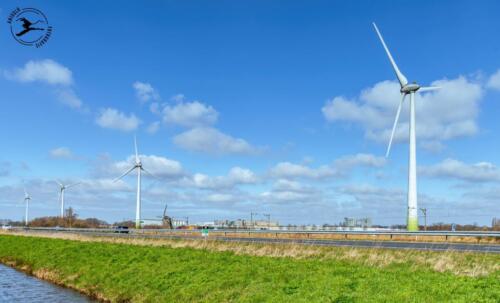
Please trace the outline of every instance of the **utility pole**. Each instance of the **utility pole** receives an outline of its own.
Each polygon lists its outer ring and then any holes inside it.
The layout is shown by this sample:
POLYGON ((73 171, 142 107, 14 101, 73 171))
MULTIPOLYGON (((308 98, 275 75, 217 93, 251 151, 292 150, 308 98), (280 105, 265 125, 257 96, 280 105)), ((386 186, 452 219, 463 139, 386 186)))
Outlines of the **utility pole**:
POLYGON ((189 226, 189 217, 187 217, 189 216, 185 217, 186 221, 186 225, 189 226))
POLYGON ((427 208, 420 208, 420 209, 422 212, 424 216, 424 231, 427 231, 427 208))
POLYGON ((264 217, 267 217, 268 229, 270 229, 270 214, 263 214, 264 217))
POLYGON ((255 229, 254 218, 253 220, 254 216, 254 215, 258 215, 258 213, 251 212, 251 217, 250 224, 252 227, 252 229, 255 229))

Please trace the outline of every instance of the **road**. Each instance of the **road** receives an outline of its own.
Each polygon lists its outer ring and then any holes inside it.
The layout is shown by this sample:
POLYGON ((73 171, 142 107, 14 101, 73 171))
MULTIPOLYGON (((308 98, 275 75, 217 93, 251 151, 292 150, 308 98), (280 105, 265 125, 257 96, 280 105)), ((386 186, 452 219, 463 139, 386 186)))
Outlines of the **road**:
POLYGON ((406 249, 440 251, 480 252, 493 253, 500 253, 500 245, 474 244, 451 243, 413 242, 385 241, 348 240, 318 240, 296 239, 278 239, 256 238, 238 238, 218 237, 217 240, 228 241, 263 243, 291 243, 307 245, 330 246, 342 246, 366 248, 406 249))
MULTIPOLYGON (((321 246, 336 246, 347 247, 370 248, 399 249, 421 250, 428 251, 448 251, 493 253, 500 254, 500 245, 492 244, 478 244, 456 243, 430 242, 413 242, 391 241, 344 240, 322 240, 300 239, 271 238, 251 237, 236 237, 210 236, 207 240, 213 240, 229 242, 252 243, 267 243, 290 244, 312 245, 321 246)), ((134 238, 163 239, 201 239, 201 236, 177 235, 170 235, 130 234, 109 233, 99 232, 76 232, 60 231, 57 233, 67 233, 78 234, 84 236, 98 236, 111 237, 134 238)))

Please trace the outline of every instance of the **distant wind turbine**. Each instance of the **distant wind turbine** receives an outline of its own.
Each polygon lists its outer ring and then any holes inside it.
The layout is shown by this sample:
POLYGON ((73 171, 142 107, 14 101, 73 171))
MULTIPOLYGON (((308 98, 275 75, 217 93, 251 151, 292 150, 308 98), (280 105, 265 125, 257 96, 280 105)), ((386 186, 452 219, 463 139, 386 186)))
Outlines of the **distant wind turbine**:
POLYGON ((143 171, 152 176, 152 177, 156 177, 143 167, 143 166, 138 153, 136 136, 134 138, 135 156, 135 162, 132 167, 112 182, 116 182, 124 177, 128 174, 135 169, 137 170, 137 183, 136 206, 136 228, 139 229, 141 228, 140 224, 141 216, 141 172, 143 171))
POLYGON ((391 135, 386 154, 387 158, 389 155, 395 131, 398 121, 402 105, 407 94, 410 95, 410 113, 409 136, 409 158, 408 181, 408 198, 407 221, 407 227, 408 231, 418 231, 418 219, 417 196, 417 183, 416 160, 416 156, 415 105, 415 94, 417 91, 421 92, 439 89, 441 87, 421 87, 415 82, 409 84, 407 79, 399 69, 394 60, 380 32, 375 23, 373 23, 376 32, 383 46, 396 75, 401 87, 400 90, 402 98, 397 109, 395 120, 393 126, 391 135))
POLYGON ((28 226, 29 218, 29 204, 31 200, 31 197, 26 190, 25 186, 24 189, 25 198, 24 196, 25 207, 25 226, 28 226))
POLYGON ((60 203, 61 207, 60 212, 60 217, 63 218, 64 218, 64 194, 65 190, 72 187, 77 185, 81 183, 82 182, 77 182, 72 184, 66 185, 65 185, 59 181, 55 180, 55 182, 59 185, 60 189, 59 195, 60 197, 60 203))

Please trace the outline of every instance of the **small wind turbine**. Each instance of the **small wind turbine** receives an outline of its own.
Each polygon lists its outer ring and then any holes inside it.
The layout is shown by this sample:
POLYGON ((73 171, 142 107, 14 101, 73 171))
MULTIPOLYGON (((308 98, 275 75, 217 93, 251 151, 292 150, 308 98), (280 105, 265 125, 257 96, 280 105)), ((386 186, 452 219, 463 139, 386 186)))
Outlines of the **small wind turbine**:
POLYGON ((124 173, 113 181, 114 182, 115 182, 121 179, 135 169, 137 169, 137 184, 136 205, 136 228, 140 230, 141 210, 141 172, 143 171, 154 177, 150 172, 143 168, 142 163, 138 154, 137 143, 136 137, 134 137, 135 157, 135 162, 131 168, 129 169, 124 173))
POLYGON ((65 190, 69 188, 77 185, 81 183, 82 182, 77 182, 72 184, 66 185, 65 185, 59 181, 55 180, 55 182, 59 185, 60 189, 60 194, 59 192, 61 208, 60 211, 60 217, 63 218, 64 218, 64 194, 65 190))
POLYGON ((25 206, 25 226, 28 226, 29 218, 29 205, 31 198, 31 197, 26 190, 26 188, 24 188, 24 192, 25 196, 24 198, 25 206))
POLYGON ((417 184, 416 161, 416 151, 415 110, 415 94, 417 91, 421 92, 439 89, 441 87, 421 87, 415 82, 409 84, 407 79, 401 72, 395 62, 388 48, 385 43, 383 38, 375 23, 373 23, 376 32, 383 46, 401 86, 400 91, 402 95, 402 98, 397 109, 395 120, 393 126, 391 135, 386 154, 387 158, 389 155, 391 146, 401 109, 403 103, 406 95, 410 95, 410 112, 409 135, 409 159, 408 182, 408 198, 407 221, 407 227, 408 231, 418 231, 418 219, 417 196, 417 184))

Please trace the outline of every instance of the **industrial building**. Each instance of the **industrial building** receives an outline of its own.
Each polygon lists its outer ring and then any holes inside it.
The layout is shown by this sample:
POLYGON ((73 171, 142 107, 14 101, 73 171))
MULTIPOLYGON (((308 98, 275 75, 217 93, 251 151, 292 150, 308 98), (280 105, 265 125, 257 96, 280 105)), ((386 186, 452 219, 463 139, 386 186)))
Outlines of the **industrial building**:
POLYGON ((345 217, 344 220, 344 222, 340 224, 341 226, 346 227, 355 227, 368 228, 372 227, 372 219, 368 217, 364 218, 356 218, 358 219, 351 217, 345 217))

